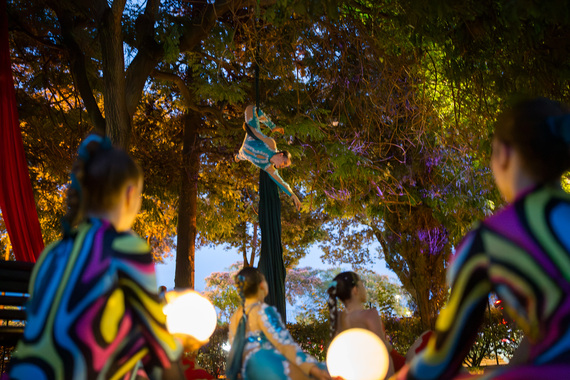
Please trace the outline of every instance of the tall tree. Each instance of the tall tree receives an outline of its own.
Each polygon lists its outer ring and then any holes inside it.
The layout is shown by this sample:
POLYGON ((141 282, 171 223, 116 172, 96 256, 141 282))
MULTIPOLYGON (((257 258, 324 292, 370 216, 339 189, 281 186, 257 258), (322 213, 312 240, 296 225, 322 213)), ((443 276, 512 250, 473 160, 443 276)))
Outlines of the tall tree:
MULTIPOLYGON (((240 12, 246 11, 246 18, 251 18, 252 5, 265 6, 273 1, 228 1, 220 4, 207 1, 180 4, 173 2, 148 1, 144 7, 121 0, 114 1, 76 2, 54 0, 33 2, 24 5, 12 4, 11 13, 14 29, 33 40, 34 45, 53 51, 50 57, 57 56, 58 63, 68 60, 68 69, 62 73, 70 73, 75 87, 94 127, 107 133, 117 145, 128 148, 132 135, 132 121, 148 78, 159 62, 178 59, 183 52, 191 52, 201 45, 218 22, 225 19, 229 26, 240 12), (154 27, 160 19, 162 27, 154 27)), ((178 247, 181 259, 178 286, 193 286, 192 275, 193 271, 194 243, 196 235, 197 184, 199 168, 196 121, 217 110, 217 115, 211 123, 222 122, 221 112, 213 107, 199 107, 204 98, 189 99, 187 125, 192 126, 187 131, 183 142, 187 143, 182 150, 186 182, 181 186, 182 192, 178 220, 181 224, 178 229, 180 241, 178 247)))
MULTIPOLYGON (((445 264, 457 235, 449 236, 449 231, 455 232, 466 228, 481 212, 488 196, 488 189, 471 193, 472 201, 461 206, 461 193, 473 190, 475 174, 486 169, 473 166, 460 150, 454 148, 456 130, 445 126, 425 82, 433 79, 430 72, 423 70, 425 59, 409 40, 406 31, 398 31, 401 8, 383 3, 366 7, 348 6, 342 10, 338 20, 321 19, 297 31, 297 43, 291 48, 272 45, 275 50, 287 51, 296 72, 278 76, 291 89, 275 95, 276 102, 286 103, 295 98, 294 140, 302 149, 298 154, 312 164, 303 168, 309 206, 338 218, 329 228, 331 235, 325 251, 329 259, 357 263, 368 260, 369 251, 362 246, 376 237, 384 248, 382 253, 413 298, 425 328, 430 328, 446 294, 445 281, 445 264)), ((271 38, 272 29, 268 28, 265 35, 271 38)))
POLYGON ((371 258, 366 243, 377 239, 383 247, 381 253, 413 296, 425 326, 430 326, 441 302, 443 275, 448 255, 472 222, 500 205, 486 162, 490 153, 489 136, 495 115, 509 94, 526 89, 569 101, 567 79, 570 65, 567 5, 488 0, 461 4, 448 0, 430 3, 405 0, 372 2, 321 0, 159 2, 150 0, 143 6, 122 0, 9 2, 16 77, 22 78, 17 87, 22 110, 24 137, 38 189, 45 189, 39 199, 46 227, 57 224, 57 213, 49 212, 62 198, 47 195, 60 193, 78 140, 93 126, 108 131, 121 145, 133 141, 132 153, 143 162, 147 176, 143 217, 154 223, 138 223, 138 228, 163 225, 154 244, 151 232, 145 234, 152 244, 170 246, 179 222, 179 235, 189 243, 178 253, 185 261, 181 281, 190 284, 194 217, 197 232, 196 245, 226 243, 250 256, 256 252, 256 169, 231 161, 242 137, 242 110, 254 97, 252 66, 258 52, 262 104, 277 123, 286 127, 286 135, 277 141, 292 152, 295 164, 282 175, 303 195, 304 213, 298 214, 284 200, 285 263, 293 265, 312 242, 322 240, 328 260, 361 263, 371 258), (179 81, 194 95, 187 105, 181 86, 171 86, 179 81), (419 276, 434 267, 429 283, 422 283, 419 276), (174 75, 167 83, 161 74, 174 75), (147 82, 152 72, 156 82, 147 82))

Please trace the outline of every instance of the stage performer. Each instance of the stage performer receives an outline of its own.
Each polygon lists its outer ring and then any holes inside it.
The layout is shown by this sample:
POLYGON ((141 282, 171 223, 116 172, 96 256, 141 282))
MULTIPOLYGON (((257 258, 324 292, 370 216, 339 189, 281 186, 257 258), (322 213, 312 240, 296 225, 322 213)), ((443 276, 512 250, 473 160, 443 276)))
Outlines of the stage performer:
POLYGON ((301 209, 301 203, 296 195, 291 188, 280 176, 277 169, 285 168, 291 165, 291 156, 289 152, 284 150, 279 151, 274 139, 267 136, 261 132, 260 123, 266 126, 272 130, 270 131, 284 133, 283 128, 277 126, 260 110, 250 104, 246 109, 245 114, 245 122, 243 126, 246 134, 241 147, 238 153, 235 157, 236 162, 243 160, 249 161, 269 174, 272 179, 279 187, 284 192, 293 199, 295 205, 298 211, 301 209))
POLYGON ((236 276, 236 282, 243 304, 231 318, 229 330, 229 341, 232 346, 229 356, 226 374, 229 380, 237 380, 241 374, 241 380, 332 380, 324 366, 311 356, 305 353, 292 338, 276 309, 266 304, 264 300, 268 293, 268 285, 263 274, 255 268, 248 267, 241 270, 236 276))

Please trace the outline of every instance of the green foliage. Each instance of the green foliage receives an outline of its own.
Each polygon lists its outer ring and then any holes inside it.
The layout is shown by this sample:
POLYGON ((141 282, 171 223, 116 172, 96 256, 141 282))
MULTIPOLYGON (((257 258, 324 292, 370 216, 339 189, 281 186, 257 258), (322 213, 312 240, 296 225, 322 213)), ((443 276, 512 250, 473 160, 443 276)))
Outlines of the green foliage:
POLYGON ((383 321, 389 341, 397 352, 405 356, 410 347, 425 330, 422 329, 421 322, 418 317, 406 317, 384 316, 383 321))
POLYGON ((427 7, 422 2, 406 1, 400 2, 405 14, 402 23, 413 27, 411 34, 417 45, 429 49, 433 42, 445 52, 447 64, 446 76, 454 81, 461 82, 470 77, 477 80, 472 83, 480 89, 484 86, 500 97, 507 97, 514 93, 531 91, 535 94, 548 94, 555 98, 569 97, 565 83, 570 65, 568 54, 562 52, 566 44, 560 42, 567 37, 567 26, 570 21, 567 4, 563 2, 548 5, 538 2, 472 1, 465 2, 460 5, 452 1, 439 1, 436 6, 427 7))
MULTIPOLYGON (((308 267, 304 268, 288 268, 286 278, 286 299, 289 304, 295 306, 298 312, 296 319, 301 325, 317 321, 329 324, 329 317, 327 288, 334 277, 341 272, 341 268, 323 270, 308 267)), ((368 293, 368 301, 367 306, 376 308, 384 315, 405 315, 409 313, 406 305, 409 295, 399 286, 385 276, 381 276, 369 271, 361 270, 359 274, 363 280, 368 293)), ((217 307, 220 321, 227 322, 241 304, 241 300, 234 285, 234 276, 242 267, 241 262, 231 266, 227 272, 215 272, 206 278, 206 288, 204 294, 217 307)))
POLYGON ((174 24, 167 29, 163 28, 159 31, 159 39, 161 34, 163 34, 162 38, 161 38, 164 43, 164 62, 169 63, 173 63, 177 61, 180 55, 179 42, 181 36, 183 32, 183 26, 178 24, 174 24))
MULTIPOLYGON (((203 25, 207 2, 181 3, 163 0, 160 5, 155 34, 139 40, 146 16, 140 3, 128 2, 122 18, 127 67, 139 51, 161 55, 155 71, 181 77, 190 93, 189 99, 170 82, 151 81, 144 87, 141 105, 132 116, 132 153, 141 163, 146 174, 143 212, 135 227, 155 249, 158 259, 173 247, 182 178, 183 114, 189 109, 202 115, 195 147, 199 152, 198 245, 218 244, 241 251, 246 259, 259 250, 259 234, 256 224, 258 170, 248 163, 232 162, 243 137, 243 108, 255 100, 254 63, 259 63, 261 105, 279 126, 285 126, 285 135, 275 137, 279 147, 285 147, 292 152, 294 165, 280 173, 303 199, 303 213, 296 213, 289 199, 283 197, 283 240, 286 265, 293 267, 315 241, 322 243, 326 261, 359 265, 372 260, 367 245, 375 240, 384 243, 380 251, 409 293, 424 327, 430 325, 444 299, 444 275, 449 254, 472 224, 502 204, 487 165, 494 119, 512 93, 531 91, 568 102, 570 98, 569 14, 567 3, 485 1, 410 1, 279 0, 258 8, 231 1, 227 12, 215 15, 213 24, 203 25), (429 256, 420 237, 438 230, 442 241, 429 256), (199 41, 182 53, 189 37, 199 41)), ((97 108, 103 109, 103 60, 96 22, 69 9, 73 37, 81 53, 79 61, 64 42, 59 15, 39 2, 9 2, 11 51, 22 130, 44 238, 48 242, 59 237, 59 219, 63 213, 63 190, 78 142, 95 125, 84 108, 87 100, 80 98, 68 61, 85 62, 85 73, 97 108)), ((2 249, 9 246, 1 225, 2 249)))
POLYGON ((523 336, 522 331, 516 326, 514 322, 504 315, 501 305, 497 307, 489 307, 485 312, 482 325, 478 333, 475 341, 464 361, 470 367, 478 367, 483 359, 489 358, 498 360, 497 356, 508 359, 512 357, 523 336))
POLYGON ((218 317, 221 322, 229 322, 231 316, 235 313, 242 303, 241 299, 234 284, 234 276, 241 268, 240 263, 232 265, 229 272, 215 272, 213 273, 205 279, 206 285, 204 296, 210 300, 216 308, 218 312, 218 317))
POLYGON ((227 351, 224 349, 228 343, 228 335, 229 327, 227 323, 225 324, 218 324, 214 332, 210 337, 208 343, 200 348, 196 356, 196 363, 210 374, 217 378, 225 375, 226 361, 227 351))
POLYGON ((313 356, 318 360, 322 362, 326 361, 326 351, 330 342, 330 325, 326 322, 314 322, 312 323, 305 323, 287 324, 287 327, 295 342, 297 342, 303 350, 313 356))
POLYGON ((381 276, 373 272, 367 271, 360 271, 359 276, 363 281, 368 294, 368 300, 369 306, 377 309, 383 318, 390 316, 409 316, 410 312, 407 306, 410 302, 410 295, 403 289, 401 285, 395 283, 386 276, 381 276))

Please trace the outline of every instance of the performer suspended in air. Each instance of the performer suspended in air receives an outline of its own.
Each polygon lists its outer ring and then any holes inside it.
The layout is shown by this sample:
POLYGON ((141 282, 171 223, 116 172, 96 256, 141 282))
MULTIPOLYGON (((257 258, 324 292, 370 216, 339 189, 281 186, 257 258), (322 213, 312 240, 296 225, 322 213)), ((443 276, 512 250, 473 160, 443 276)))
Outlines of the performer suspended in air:
POLYGON ((243 160, 249 161, 269 174, 278 187, 293 199, 293 200, 298 211, 301 207, 301 203, 291 188, 280 176, 277 169, 285 168, 291 165, 291 154, 285 150, 279 151, 274 139, 267 136, 261 132, 260 125, 262 123, 274 132, 284 133, 283 128, 277 126, 260 110, 250 104, 245 111, 245 122, 243 127, 246 132, 246 136, 238 153, 235 157, 236 162, 243 160))

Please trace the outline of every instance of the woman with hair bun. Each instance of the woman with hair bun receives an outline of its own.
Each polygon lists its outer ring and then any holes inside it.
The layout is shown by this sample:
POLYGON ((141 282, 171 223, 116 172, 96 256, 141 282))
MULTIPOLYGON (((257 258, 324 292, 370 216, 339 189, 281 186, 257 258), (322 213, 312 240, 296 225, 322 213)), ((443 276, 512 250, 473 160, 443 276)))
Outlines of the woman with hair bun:
POLYGON ((236 380, 241 373, 241 380, 302 380, 307 379, 330 380, 331 378, 326 370, 315 358, 303 352, 293 339, 282 321, 281 317, 275 308, 263 302, 268 293, 268 285, 263 274, 258 269, 251 267, 243 268, 236 276, 235 280, 242 302, 242 307, 230 318, 229 339, 231 346, 226 373, 227 379, 236 380))
POLYGON ((513 319, 524 332, 529 344, 528 354, 522 364, 505 367, 485 375, 486 379, 566 379, 570 373, 570 197, 561 187, 561 175, 570 169, 570 116, 568 108, 557 102, 542 97, 518 102, 498 117, 492 145, 491 167, 498 189, 509 205, 480 223, 466 236, 458 247, 448 271, 451 294, 446 307, 441 311, 427 346, 410 364, 397 374, 397 379, 449 379, 455 377, 478 332, 487 306, 489 293, 494 292, 503 302, 505 312, 513 319))
POLYGON ((27 306, 27 321, 23 336, 18 344, 11 361, 9 371, 9 379, 116 379, 135 378, 135 374, 143 372, 152 379, 182 378, 183 374, 178 360, 183 346, 165 329, 165 317, 158 294, 153 258, 147 243, 131 231, 131 227, 140 208, 143 177, 140 167, 122 150, 113 147, 108 138, 94 134, 87 137, 80 145, 77 159, 73 166, 67 198, 68 212, 63 222, 64 234, 62 240, 52 243, 42 253, 34 267, 30 283, 30 299, 27 306))
POLYGON ((389 360, 390 360, 388 371, 386 375, 388 377, 394 373, 394 365, 392 357, 392 345, 388 342, 381 317, 376 309, 365 309, 364 305, 367 301, 368 296, 362 280, 355 272, 347 271, 339 274, 334 278, 327 291, 329 295, 329 299, 328 304, 331 329, 331 339, 343 331, 353 328, 362 328, 370 331, 374 333, 382 340, 390 354, 389 360), (338 311, 338 305, 337 298, 341 300, 344 305, 344 311, 338 311))

